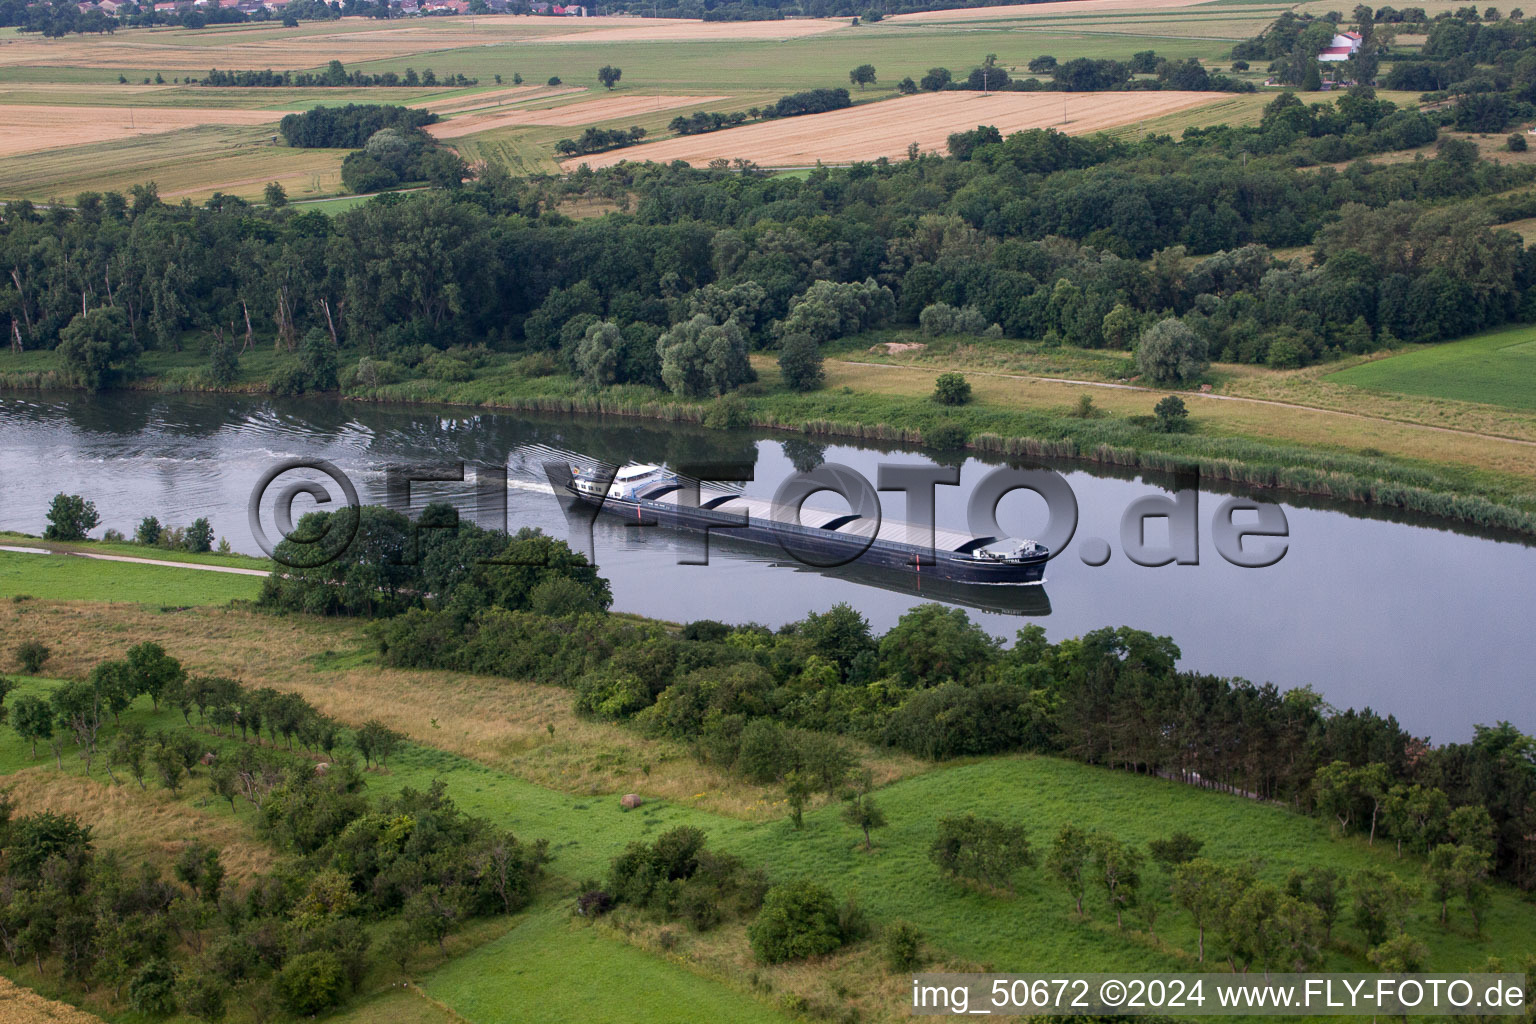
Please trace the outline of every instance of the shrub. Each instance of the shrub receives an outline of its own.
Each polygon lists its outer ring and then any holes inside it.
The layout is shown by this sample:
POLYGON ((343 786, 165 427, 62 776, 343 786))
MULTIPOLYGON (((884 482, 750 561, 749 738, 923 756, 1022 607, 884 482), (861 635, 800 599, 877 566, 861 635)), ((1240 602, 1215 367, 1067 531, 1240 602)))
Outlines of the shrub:
POLYGON ((914 971, 922 966, 921 946, 922 938, 921 932, 914 926, 906 922, 898 921, 886 930, 883 942, 883 955, 887 968, 894 973, 902 973, 914 971))
POLYGON ((36 675, 51 655, 51 649, 44 644, 35 640, 21 642, 15 649, 16 658, 23 672, 29 675, 36 675))
POLYGON ((167 1016, 176 1011, 177 1005, 175 994, 176 978, 174 968, 166 960, 156 959, 145 963, 134 976, 128 987, 129 1001, 134 1010, 147 1015, 157 1017, 167 1016))
POLYGON ((345 995, 346 979, 343 965, 335 954, 324 949, 300 954, 291 959, 275 977, 275 988, 286 1009, 298 1016, 311 1016, 338 1005, 345 995))
POLYGON ((1509 136, 1507 140, 1507 149, 1512 152, 1524 152, 1529 148, 1524 134, 1517 132, 1509 136))
POLYGON ((966 428, 957 424, 951 424, 945 423, 928 429, 923 432, 924 442, 931 447, 941 449, 957 449, 964 448, 969 438, 966 428))
POLYGON ((839 949, 844 940, 838 925, 839 910, 831 892, 813 881, 800 880, 773 887, 766 895, 760 912, 748 930, 749 940, 756 956, 765 963, 777 963, 827 954, 839 949))
POLYGON ((1188 428, 1188 409, 1180 396, 1170 395, 1158 402, 1154 409, 1156 420, 1155 427, 1159 432, 1168 433, 1180 432, 1188 428))
POLYGON ((961 334, 981 334, 988 326, 985 316, 973 305, 959 308, 940 302, 925 307, 918 316, 922 332, 930 336, 961 334))
POLYGON ((933 396, 935 401, 945 405, 962 405, 968 403, 972 396, 970 384, 961 373, 947 372, 937 376, 933 396))

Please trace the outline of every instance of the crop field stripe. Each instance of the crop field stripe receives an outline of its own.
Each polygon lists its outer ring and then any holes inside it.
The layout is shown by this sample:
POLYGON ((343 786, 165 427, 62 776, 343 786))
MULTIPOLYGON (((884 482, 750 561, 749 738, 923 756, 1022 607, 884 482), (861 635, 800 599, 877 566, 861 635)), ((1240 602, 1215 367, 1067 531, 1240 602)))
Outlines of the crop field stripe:
POLYGON ((1072 134, 1087 133, 1217 101, 1221 94, 1161 91, 1112 93, 1006 93, 944 92, 857 106, 842 110, 754 124, 567 160, 564 167, 607 166, 626 160, 664 162, 680 158, 700 167, 715 158, 745 158, 765 166, 795 166, 900 157, 914 141, 924 153, 944 149, 948 135, 983 124, 994 125, 1005 134, 1024 129, 1057 127, 1072 134))

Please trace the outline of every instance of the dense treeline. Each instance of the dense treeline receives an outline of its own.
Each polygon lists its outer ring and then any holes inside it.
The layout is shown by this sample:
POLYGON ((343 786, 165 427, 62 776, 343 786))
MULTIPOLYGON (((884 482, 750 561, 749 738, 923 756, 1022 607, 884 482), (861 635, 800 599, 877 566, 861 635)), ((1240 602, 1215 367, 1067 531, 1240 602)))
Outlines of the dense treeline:
MULTIPOLYGON (((189 331, 271 337, 294 354, 310 331, 368 353, 369 366, 342 367, 342 379, 385 380, 438 349, 473 345, 562 353, 574 371, 583 344, 597 383, 661 382, 658 345, 672 331, 675 358, 705 350, 705 327, 731 348, 780 343, 772 328, 817 282, 875 282, 893 293, 892 318, 910 324, 931 304, 974 308, 1007 336, 1130 347, 1149 325, 1175 315, 1204 338, 1211 356, 1288 366, 1401 340, 1434 341, 1526 316, 1532 260, 1513 235, 1494 231, 1478 210, 1452 201, 1503 192, 1532 178, 1530 169, 1482 161, 1470 142, 1445 141, 1434 160, 1307 169, 1297 165, 1427 142, 1439 131, 1432 116, 1401 110, 1359 88, 1332 105, 1307 105, 1287 93, 1271 102, 1258 126, 1190 131, 1185 139, 1125 143, 1040 130, 978 139, 958 156, 817 170, 804 179, 639 164, 577 173, 562 183, 513 180, 494 170, 459 188, 463 164, 411 131, 375 128, 378 106, 345 121, 328 109, 288 123, 309 142, 367 146, 347 159, 352 183, 386 188, 419 175, 450 188, 374 202, 332 217, 285 208, 258 210, 224 195, 199 208, 161 204, 152 186, 78 197, 76 209, 9 204, 0 221, 0 328, 21 348, 61 346, 76 381, 103 383, 132 372, 133 355, 147 347, 178 349, 189 331), (569 195, 612 196, 633 211, 582 224, 548 214, 551 199, 569 195), (1308 268, 1275 260, 1266 248, 1318 244, 1320 259, 1308 268), (1405 246, 1386 229, 1405 226, 1437 244, 1405 246)), ((746 378, 729 369, 710 386, 728 388, 746 378)))
POLYGON ((250 15, 233 7, 213 6, 204 8, 189 6, 173 12, 157 12, 149 2, 133 7, 120 8, 113 16, 96 9, 84 11, 68 0, 0 0, 0 26, 13 26, 24 32, 37 32, 49 37, 60 37, 72 33, 110 34, 121 28, 172 26, 200 29, 212 24, 232 24, 280 19, 286 25, 297 25, 300 20, 333 20, 345 14, 362 13, 361 8, 376 6, 369 0, 346 0, 345 4, 316 0, 290 0, 277 15, 263 7, 250 15))
MULTIPOLYGON (((1290 690, 1177 669, 1179 650, 1172 640, 1127 628, 1100 630, 1052 645, 1038 626, 1026 627, 1007 650, 959 609, 924 604, 878 637, 854 609, 842 605, 775 630, 696 621, 676 635, 660 625, 607 616, 608 584, 563 544, 527 530, 513 538, 467 525, 445 529, 451 509, 434 505, 415 529, 399 514, 365 507, 356 539, 338 560, 319 569, 273 574, 261 601, 281 609, 390 616, 374 628, 384 661, 400 667, 441 668, 557 684, 574 689, 577 710, 691 744, 702 759, 755 780, 837 792, 854 765, 838 734, 936 759, 1025 750, 1055 753, 1093 764, 1183 779, 1317 811, 1425 853, 1452 834, 1457 808, 1474 807, 1487 818, 1491 852, 1501 873, 1526 888, 1536 887, 1536 743, 1506 724, 1478 729, 1472 743, 1431 746, 1372 710, 1337 712, 1308 689, 1290 690)), ((348 536, 351 524, 314 512, 299 525, 304 536, 348 536)))
POLYGON ((959 90, 982 91, 1030 91, 1053 90, 1067 91, 1160 90, 1254 92, 1257 88, 1249 81, 1208 72, 1197 59, 1173 60, 1158 57, 1154 50, 1136 52, 1128 61, 1105 59, 1076 58, 1059 63, 1054 56, 1044 55, 1028 61, 1027 68, 1032 75, 1048 75, 1047 81, 1038 77, 1016 78, 990 54, 963 78, 959 78, 947 67, 931 67, 919 80, 905 79, 897 86, 900 92, 959 90), (1157 77, 1134 78, 1137 74, 1157 77))
MULTIPOLYGON (((47 812, 15 816, 9 800, 0 796, 0 945, 13 964, 31 960, 40 972, 56 970, 72 984, 109 987, 131 1009, 156 1018, 180 1011, 216 1024, 236 1002, 308 1017, 344 1002, 375 964, 392 961, 404 968, 420 946, 440 943, 458 924, 475 918, 514 913, 529 903, 547 857, 545 842, 527 843, 457 809, 440 784, 375 800, 365 793, 365 774, 340 754, 341 729, 296 694, 246 687, 228 678, 191 676, 155 643, 143 643, 44 696, 29 694, 12 700, 7 719, 23 740, 48 745, 61 769, 64 750, 73 745, 85 772, 115 786, 159 787, 173 794, 200 782, 214 800, 252 809, 256 830, 281 853, 276 869, 237 882, 229 878, 220 851, 193 837, 181 843, 169 878, 153 864, 127 866, 113 852, 96 850, 89 822, 47 812), (142 699, 180 712, 187 727, 152 730, 120 717, 142 699)), ((383 764, 400 737, 375 721, 354 732, 351 743, 366 760, 383 764)))
POLYGON ((363 147, 375 133, 385 129, 414 130, 437 122, 440 117, 430 111, 387 104, 349 104, 337 107, 319 106, 304 112, 285 115, 279 123, 279 131, 290 146, 310 148, 342 148, 353 149, 363 147))
POLYGON ((355 70, 348 72, 340 61, 332 59, 324 72, 305 72, 262 70, 227 70, 211 69, 206 77, 195 80, 198 85, 216 87, 292 87, 305 88, 328 87, 464 87, 478 84, 478 79, 468 78, 461 73, 446 74, 440 78, 430 67, 419 73, 408 66, 403 74, 389 71, 374 74, 355 70))

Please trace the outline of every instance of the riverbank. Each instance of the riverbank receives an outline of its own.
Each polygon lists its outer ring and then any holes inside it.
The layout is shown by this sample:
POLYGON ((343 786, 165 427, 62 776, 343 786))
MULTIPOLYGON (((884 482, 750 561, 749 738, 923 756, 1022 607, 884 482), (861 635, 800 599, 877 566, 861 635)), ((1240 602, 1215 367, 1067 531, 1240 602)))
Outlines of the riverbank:
MULTIPOLYGON (((1321 408, 1255 396, 1178 392, 1191 410, 1189 429, 1175 434, 1157 432, 1151 408, 1169 391, 1113 386, 1125 363, 1107 354, 1056 349, 1038 359, 1048 373, 1071 373, 1074 378, 1003 371, 996 350, 971 345, 897 359, 872 354, 862 347, 842 346, 826 360, 826 386, 810 393, 790 392, 780 384, 775 360, 767 353, 752 357, 761 380, 723 399, 693 402, 641 385, 595 389, 561 372, 547 355, 484 354, 463 380, 416 378, 372 385, 350 382, 340 396, 352 401, 450 405, 515 411, 637 417, 715 427, 757 427, 817 437, 1022 457, 1071 459, 1151 472, 1198 472, 1207 480, 1375 505, 1513 533, 1536 535, 1536 444, 1517 437, 1401 420, 1343 408, 1321 408), (975 399, 963 407, 941 406, 930 399, 935 374, 949 368, 968 373, 975 399)), ((204 357, 193 351, 147 354, 133 390, 265 393, 274 371, 290 358, 264 347, 241 358, 240 374, 229 387, 215 388, 206 380, 204 357)), ((64 377, 42 352, 9 357, 27 367, 0 372, 0 389, 50 388, 64 377)), ((1005 367, 1035 370, 1027 346, 1005 367)), ((354 365, 358 353, 347 352, 342 365, 354 365)), ((1252 390, 1238 379, 1233 390, 1252 390)), ((1217 369, 1218 388, 1227 383, 1217 369)))

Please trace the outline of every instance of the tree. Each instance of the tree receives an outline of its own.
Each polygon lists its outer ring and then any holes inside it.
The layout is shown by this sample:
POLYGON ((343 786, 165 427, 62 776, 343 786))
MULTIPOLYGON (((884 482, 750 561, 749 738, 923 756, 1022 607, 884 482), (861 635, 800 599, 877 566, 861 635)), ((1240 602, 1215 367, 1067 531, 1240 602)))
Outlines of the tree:
POLYGON ((288 197, 286 191, 278 181, 268 182, 264 189, 264 197, 268 206, 275 208, 280 208, 288 205, 288 197))
POLYGON ((1181 396, 1169 395, 1159 401, 1154 408, 1155 427, 1158 432, 1165 433, 1181 432, 1187 427, 1189 412, 1181 396))
POLYGON ((51 706, 42 698, 30 695, 24 695, 16 699, 9 714, 10 724, 19 737, 29 742, 32 758, 36 757, 36 745, 39 740, 47 741, 52 738, 54 731, 54 715, 51 706))
POLYGON ((862 830, 865 839, 866 851, 872 852, 871 830, 885 827, 887 823, 885 816, 875 803, 871 795, 873 781, 870 773, 865 771, 857 785, 851 788, 845 796, 845 805, 841 815, 844 822, 862 830))
POLYGON ((939 91, 944 89, 951 83, 952 75, 948 68, 936 67, 928 70, 919 81, 919 88, 924 91, 939 91))
POLYGON ((811 336, 801 333, 788 335, 781 343, 781 350, 778 362, 785 385, 795 391, 810 391, 819 388, 823 381, 823 358, 819 347, 811 336))
POLYGON ((962 405, 971 401, 971 386, 962 374, 954 372, 945 372, 936 378, 933 400, 945 405, 962 405))
POLYGON ((100 520, 94 503, 78 495, 68 495, 60 493, 53 498, 46 517, 49 523, 44 532, 44 539, 64 541, 77 541, 85 539, 89 531, 97 526, 100 520))
POLYGON ((328 332, 319 328, 312 328, 305 333, 302 341, 300 355, 307 388, 316 391, 334 391, 339 385, 339 371, 336 343, 328 332))
POLYGON ((148 1016, 157 1017, 167 1016, 176 1011, 176 974, 174 966, 164 959, 154 959, 143 965, 129 984, 129 1002, 133 1009, 148 1016))
POLYGON ((365 766, 376 762, 381 768, 385 765, 388 757, 396 748, 404 737, 375 719, 364 723, 354 736, 354 743, 365 758, 365 766))
POLYGON ((849 76, 850 83, 858 86, 862 90, 867 84, 876 84, 876 68, 871 64, 862 64, 851 70, 849 76))
POLYGON ((1139 871, 1143 856, 1136 848, 1111 836, 1099 834, 1089 839, 1097 882, 1104 888, 1108 902, 1116 913, 1117 927, 1123 929, 1123 910, 1136 904, 1140 883, 1139 871))
POLYGON ((609 90, 613 89, 622 76, 622 69, 609 65, 605 65, 598 70, 598 78, 601 84, 609 90))
POLYGON ((1331 939, 1331 930, 1341 910, 1344 879, 1336 869, 1324 866, 1313 866, 1303 871, 1294 869, 1288 873, 1285 889, 1287 895, 1315 908, 1325 929, 1325 939, 1331 939))
POLYGON ((929 850, 930 859, 949 875, 1012 891, 1014 874, 1021 868, 1035 864, 1035 859, 1023 827, 997 820, 968 815, 953 817, 947 816, 940 819, 938 833, 929 850))
POLYGON ((803 810, 813 791, 809 780, 798 771, 792 770, 785 776, 785 798, 789 807, 791 822, 796 830, 803 828, 803 810))
POLYGON ((748 929, 748 935, 753 951, 759 960, 771 964, 823 955, 838 949, 843 943, 836 902, 829 891, 813 881, 801 880, 775 886, 766 893, 760 912, 748 929))
POLYGON ((219 387, 227 387, 237 379, 239 371, 239 358, 233 339, 218 335, 210 347, 209 375, 213 384, 219 387))
POLYGON ((57 351, 72 374, 82 385, 91 390, 99 390, 108 384, 115 374, 129 374, 142 347, 135 336, 124 312, 115 306, 104 306, 77 315, 59 333, 57 351))
POLYGON ((158 519, 153 516, 145 516, 135 530, 134 539, 136 543, 147 546, 157 546, 162 533, 162 527, 158 519))
POLYGON ((1084 831, 1069 823, 1062 826, 1053 840, 1045 864, 1046 868, 1065 884, 1074 900, 1078 915, 1083 916, 1083 900, 1085 888, 1084 874, 1090 857, 1089 837, 1084 831))
POLYGON ((145 756, 147 746, 143 730, 135 727, 130 727, 120 730, 114 739, 112 747, 107 753, 108 771, 114 765, 127 768, 130 774, 143 791, 146 787, 144 782, 146 773, 145 756))
POLYGON ((1397 974, 1416 973, 1424 970, 1428 962, 1429 950, 1424 944, 1405 932, 1384 941, 1368 951, 1367 960, 1381 972, 1397 974))
POLYGON ((1319 91, 1322 87, 1321 73, 1315 58, 1304 57, 1305 62, 1299 87, 1304 91, 1319 91))
POLYGON ((591 324, 586 328, 581 339, 571 352, 571 360, 577 372, 587 383, 600 387, 615 383, 618 378, 620 352, 625 340, 620 327, 612 321, 600 321, 591 324))
POLYGON ((1151 840, 1148 845, 1152 860, 1171 876, 1178 867, 1198 857, 1205 842, 1183 831, 1178 831, 1163 839, 1151 840))
POLYGON ((194 553, 205 553, 212 550, 214 535, 210 521, 205 517, 197 517, 187 529, 184 538, 187 551, 194 553))
POLYGON ((1233 874, 1222 866, 1204 858, 1197 858, 1179 865, 1176 870, 1172 890, 1175 903, 1190 913, 1198 932, 1198 960, 1204 962, 1206 929, 1217 922, 1224 907, 1228 905, 1236 887, 1233 874))
POLYGON ((1158 383, 1183 383, 1202 374, 1208 367, 1207 347, 1203 338, 1177 318, 1169 318, 1156 323, 1143 332, 1136 349, 1137 366, 1141 373, 1158 383))
POLYGON ((717 325, 708 315, 698 314, 663 333, 656 342, 661 364, 661 376, 667 387, 676 394, 685 397, 718 396, 754 379, 755 375, 748 361, 748 345, 746 333, 735 319, 717 325))
POLYGON ((1350 886, 1352 893, 1352 921, 1365 936, 1369 946, 1379 945, 1401 928, 1402 922, 1408 910, 1418 897, 1417 889, 1399 880, 1394 874, 1378 868, 1364 868, 1351 875, 1350 886))
POLYGON ((901 79, 897 85, 897 90, 900 95, 910 95, 915 94, 918 90, 918 84, 909 76, 901 79))
POLYGON ((182 849, 174 864, 175 876, 190 888, 198 898, 209 903, 217 902, 221 886, 225 877, 225 871, 217 850, 200 842, 192 842, 182 849))

